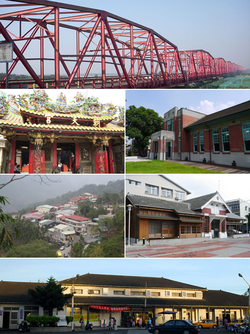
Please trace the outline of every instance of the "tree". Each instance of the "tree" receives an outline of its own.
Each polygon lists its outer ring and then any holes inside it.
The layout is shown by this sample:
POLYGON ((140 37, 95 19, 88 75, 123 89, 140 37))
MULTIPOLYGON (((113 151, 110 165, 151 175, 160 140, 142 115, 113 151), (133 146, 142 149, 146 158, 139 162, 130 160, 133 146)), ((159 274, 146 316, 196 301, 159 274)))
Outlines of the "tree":
POLYGON ((6 257, 13 257, 17 258, 18 257, 24 258, 33 257, 31 258, 41 257, 45 258, 46 257, 52 258, 53 257, 57 257, 57 245, 53 244, 49 244, 47 241, 36 239, 38 240, 34 240, 27 244, 18 246, 10 250, 6 253, 6 257))
POLYGON ((162 124, 163 118, 158 115, 154 110, 143 107, 136 108, 133 104, 126 111, 126 134, 130 139, 134 139, 134 146, 139 150, 139 154, 147 148, 151 134, 157 131, 162 130, 162 124))
MULTIPOLYGON (((21 233, 18 229, 15 224, 15 220, 9 215, 4 213, 2 207, 0 206, 0 248, 13 247, 13 235, 10 231, 6 226, 6 222, 11 222, 11 226, 14 230, 14 231, 16 238, 21 233)), ((12 175, 6 182, 0 183, 0 189, 15 181, 17 181, 29 176, 30 175, 12 175)), ((35 175, 36 178, 34 180, 40 183, 50 184, 52 182, 60 182, 60 180, 55 181, 50 179, 47 175, 43 176, 44 175, 35 175)), ((10 204, 4 196, 0 196, 0 204, 4 205, 5 207, 6 203, 10 204)))
POLYGON ((28 290, 31 297, 30 300, 33 304, 41 306, 46 311, 48 311, 49 315, 49 316, 53 316, 53 309, 57 309, 58 311, 63 310, 64 306, 69 298, 72 298, 73 294, 72 293, 68 294, 66 294, 62 293, 68 288, 62 288, 60 284, 51 276, 47 281, 47 284, 44 286, 38 286, 34 289, 36 290, 30 289, 28 290))
MULTIPOLYGON (((3 210, 1 206, 0 207, 0 248, 5 248, 9 246, 9 247, 13 247, 13 239, 12 235, 9 231, 7 227, 7 223, 11 222, 13 228, 17 238, 19 232, 15 225, 15 220, 9 215, 3 212, 3 210)), ((0 204, 5 206, 8 202, 4 196, 0 196, 0 204)))

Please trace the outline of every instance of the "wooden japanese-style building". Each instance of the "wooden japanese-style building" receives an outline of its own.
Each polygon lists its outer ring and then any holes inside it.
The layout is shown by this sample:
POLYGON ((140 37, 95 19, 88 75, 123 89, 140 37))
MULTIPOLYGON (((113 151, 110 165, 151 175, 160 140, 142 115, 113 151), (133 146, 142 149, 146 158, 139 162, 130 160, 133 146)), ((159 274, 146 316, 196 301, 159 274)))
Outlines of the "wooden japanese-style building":
POLYGON ((189 205, 182 202, 172 201, 129 194, 127 196, 127 206, 131 203, 131 240, 137 243, 142 240, 176 238, 196 238, 202 236, 202 224, 203 222, 202 215, 191 210, 189 205))
POLYGON ((44 90, 36 90, 31 94, 0 96, 0 127, 1 131, 0 146, 0 173, 13 173, 17 171, 23 173, 56 173, 60 172, 69 173, 124 173, 124 107, 114 105, 110 103, 104 104, 100 103, 98 99, 93 97, 84 97, 82 93, 77 93, 73 101, 68 103, 65 95, 61 92, 55 103, 52 101, 44 90))

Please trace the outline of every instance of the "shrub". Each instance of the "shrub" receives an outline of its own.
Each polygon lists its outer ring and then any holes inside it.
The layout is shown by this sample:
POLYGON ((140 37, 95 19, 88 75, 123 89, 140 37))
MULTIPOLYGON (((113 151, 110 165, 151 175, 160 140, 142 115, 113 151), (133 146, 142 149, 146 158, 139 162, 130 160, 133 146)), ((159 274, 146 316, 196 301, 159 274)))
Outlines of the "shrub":
POLYGON ((59 317, 51 316, 30 316, 32 315, 28 316, 27 315, 26 320, 34 327, 47 326, 51 327, 55 327, 57 326, 57 322, 61 319, 59 317))
POLYGON ((66 316, 67 325, 71 322, 72 322, 74 318, 71 316, 66 316))

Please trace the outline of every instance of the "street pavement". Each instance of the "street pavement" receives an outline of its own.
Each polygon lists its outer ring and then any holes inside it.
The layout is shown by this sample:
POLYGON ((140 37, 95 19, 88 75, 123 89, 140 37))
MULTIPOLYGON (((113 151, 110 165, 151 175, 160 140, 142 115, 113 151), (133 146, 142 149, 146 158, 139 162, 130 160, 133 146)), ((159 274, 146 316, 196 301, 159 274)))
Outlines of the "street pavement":
MULTIPOLYGON (((250 169, 244 168, 235 168, 228 166, 219 165, 211 164, 206 163, 206 164, 195 162, 189 161, 171 160, 167 160, 168 163, 176 163, 184 165, 197 167, 203 169, 204 169, 215 172, 219 172, 231 174, 248 174, 250 173, 250 169)), ((151 160, 145 157, 126 157, 126 162, 134 162, 151 161, 151 160)))
POLYGON ((176 245, 172 243, 164 245, 140 246, 133 245, 131 246, 126 245, 126 258, 212 258, 250 258, 250 237, 244 237, 246 238, 233 239, 233 238, 202 240, 197 239, 190 240, 190 243, 181 244, 181 240, 176 241, 176 245))
MULTIPOLYGON (((95 332, 93 333, 96 334, 104 334, 104 332, 111 333, 109 332, 113 332, 116 334, 147 334, 148 332, 147 330, 139 328, 118 328, 116 331, 107 329, 108 328, 94 328, 91 332, 87 331, 87 333, 95 332)), ((201 329, 199 334, 215 334, 218 332, 217 329, 201 329)), ((17 334, 19 330, 0 330, 0 333, 13 334, 17 334)), ((46 332, 46 334, 51 334, 60 333, 67 334, 72 333, 72 331, 64 332, 58 332, 55 331, 51 332, 46 332)), ((223 334, 227 334, 228 332, 222 327, 218 330, 223 334)), ((81 328, 77 328, 76 327, 75 332, 84 332, 86 331, 79 329, 81 328)), ((32 327, 31 329, 31 334, 32 332, 32 327)))

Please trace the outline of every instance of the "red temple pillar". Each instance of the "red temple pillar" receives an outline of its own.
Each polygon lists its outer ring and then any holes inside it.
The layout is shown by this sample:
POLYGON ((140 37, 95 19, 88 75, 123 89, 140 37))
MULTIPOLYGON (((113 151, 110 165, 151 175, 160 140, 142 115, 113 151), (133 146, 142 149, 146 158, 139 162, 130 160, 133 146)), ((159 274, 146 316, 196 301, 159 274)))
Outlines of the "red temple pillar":
POLYGON ((79 157, 79 143, 75 143, 75 170, 77 170, 77 167, 80 166, 79 157))
POLYGON ((111 173, 115 172, 113 170, 113 164, 114 160, 112 158, 112 145, 113 144, 109 143, 109 148, 108 146, 109 152, 109 172, 111 173))
POLYGON ((11 174, 14 173, 15 162, 15 158, 16 144, 16 140, 12 140, 11 147, 11 160, 9 161, 10 163, 10 172, 11 174))
POLYGON ((55 142, 53 142, 53 147, 52 145, 53 153, 53 165, 52 169, 56 168, 58 163, 57 162, 57 143, 55 142))
POLYGON ((33 145, 30 141, 29 143, 29 173, 32 173, 33 169, 33 164, 32 155, 33 145))

